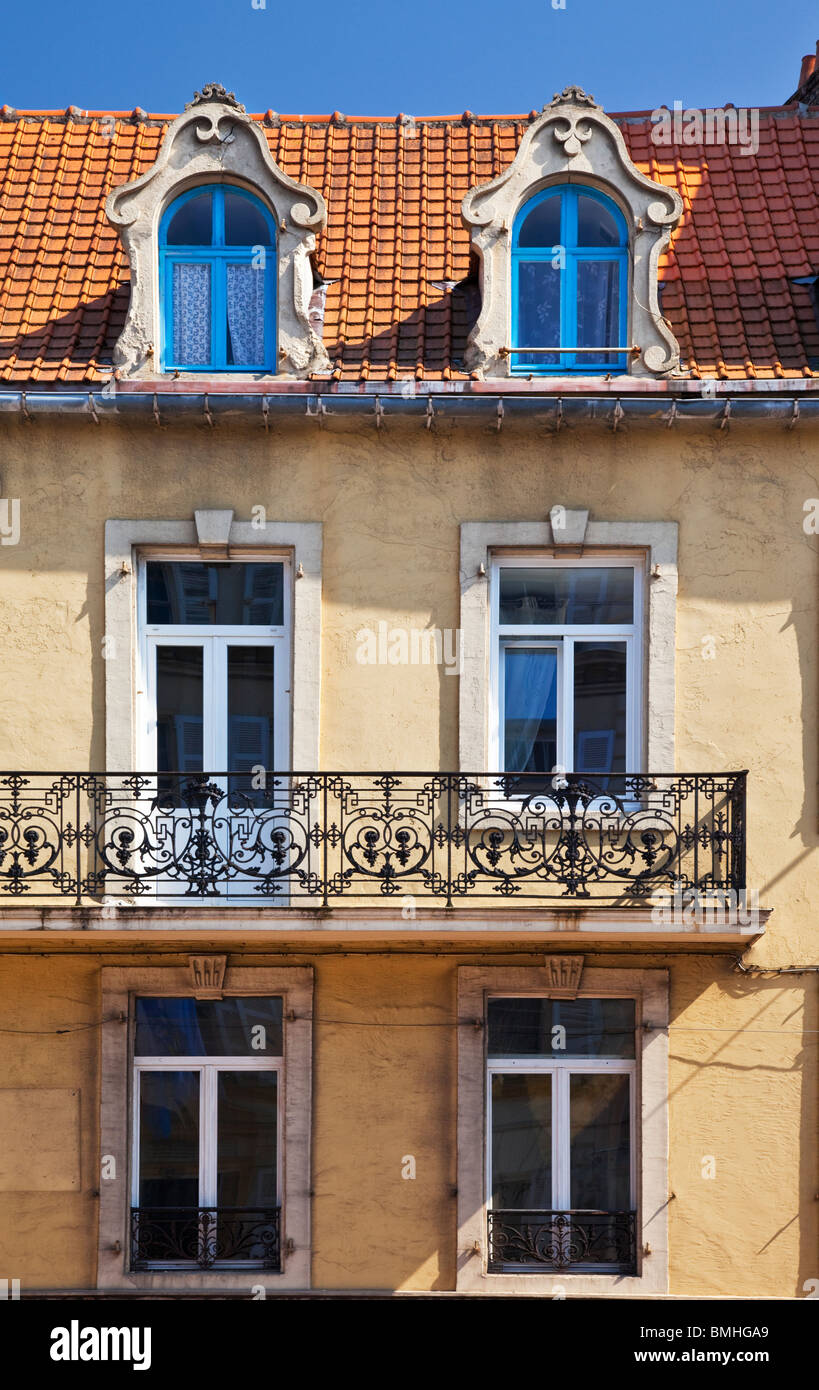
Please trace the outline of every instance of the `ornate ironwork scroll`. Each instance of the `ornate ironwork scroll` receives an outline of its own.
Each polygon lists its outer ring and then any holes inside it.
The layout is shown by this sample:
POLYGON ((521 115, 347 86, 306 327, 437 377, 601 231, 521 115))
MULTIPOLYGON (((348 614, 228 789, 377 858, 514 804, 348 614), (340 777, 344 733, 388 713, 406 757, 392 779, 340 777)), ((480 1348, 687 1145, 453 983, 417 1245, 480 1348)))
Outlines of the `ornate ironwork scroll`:
POLYGON ((627 1274, 636 1272, 636 1213, 632 1211, 530 1211, 490 1210, 488 1214, 488 1272, 501 1272, 510 1268, 535 1267, 559 1271, 589 1269, 627 1274))
POLYGON ((375 905, 409 894, 435 908, 468 902, 572 901, 630 906, 653 903, 658 895, 741 893, 745 886, 745 773, 586 776, 529 774, 272 772, 256 778, 231 773, 181 774, 0 773, 0 899, 68 898, 76 901, 258 903, 271 907, 328 906, 353 899, 375 905))
POLYGON ((239 1262, 250 1263, 255 1267, 278 1271, 281 1265, 280 1208, 176 1208, 142 1207, 131 1209, 131 1268, 135 1271, 171 1265, 188 1264, 207 1269, 219 1264, 239 1262))

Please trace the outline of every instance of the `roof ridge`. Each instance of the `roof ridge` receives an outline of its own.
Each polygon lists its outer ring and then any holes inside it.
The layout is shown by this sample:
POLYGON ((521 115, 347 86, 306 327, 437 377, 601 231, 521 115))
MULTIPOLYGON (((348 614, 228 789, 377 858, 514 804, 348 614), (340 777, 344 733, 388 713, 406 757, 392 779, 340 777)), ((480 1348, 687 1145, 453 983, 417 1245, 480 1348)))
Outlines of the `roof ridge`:
MULTIPOLYGON (((247 113, 252 121, 268 125, 340 125, 363 124, 395 126, 409 122, 430 124, 465 125, 531 123, 542 114, 546 107, 525 112, 475 113, 470 111, 409 116, 402 112, 391 115, 343 115, 337 112, 303 114, 266 111, 247 113)), ((178 118, 180 112, 148 112, 138 107, 130 109, 87 109, 74 106, 53 109, 19 108, 3 105, 0 109, 0 121, 39 120, 44 121, 88 123, 104 118, 141 125, 164 125, 178 118)), ((794 102, 763 106, 739 107, 730 102, 687 108, 694 111, 754 109, 760 117, 781 115, 806 117, 815 114, 819 119, 819 102, 810 105, 794 102)), ((655 111, 670 110, 666 102, 654 108, 605 112, 609 118, 617 122, 643 121, 650 118, 655 111)))

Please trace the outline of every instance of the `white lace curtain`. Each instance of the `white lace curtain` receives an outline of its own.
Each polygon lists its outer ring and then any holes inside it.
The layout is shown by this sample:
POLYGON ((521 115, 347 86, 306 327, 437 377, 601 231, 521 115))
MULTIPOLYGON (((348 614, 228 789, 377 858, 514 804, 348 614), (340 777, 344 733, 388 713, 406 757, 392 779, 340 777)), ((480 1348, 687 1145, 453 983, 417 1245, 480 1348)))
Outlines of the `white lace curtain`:
POLYGON ((247 264, 228 264, 227 269, 227 314, 229 336, 233 365, 262 366, 265 360, 264 327, 264 269, 247 264))
POLYGON ((173 342, 175 362, 188 365, 207 364, 211 357, 211 266, 206 263, 175 263, 173 267, 173 342))

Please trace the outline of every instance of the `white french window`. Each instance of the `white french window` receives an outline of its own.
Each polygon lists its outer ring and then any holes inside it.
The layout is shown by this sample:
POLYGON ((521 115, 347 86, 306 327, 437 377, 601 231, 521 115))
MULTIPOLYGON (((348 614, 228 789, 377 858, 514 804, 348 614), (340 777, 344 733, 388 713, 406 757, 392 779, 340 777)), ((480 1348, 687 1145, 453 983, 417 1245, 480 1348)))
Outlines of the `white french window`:
POLYGON ((283 1046, 281 997, 240 997, 216 1000, 141 996, 136 998, 132 1135, 132 1171, 131 1268, 135 1270, 231 1267, 281 1268, 281 1147, 283 1046))
POLYGON ((589 1273, 633 1273, 636 1262, 636 1117, 635 1002, 624 998, 559 1000, 532 996, 505 997, 488 1000, 487 1117, 486 1182, 490 1273, 537 1272, 544 1269, 589 1273))
POLYGON ((642 763, 641 664, 644 562, 624 557, 552 559, 520 556, 495 558, 491 575, 491 715, 490 744, 492 769, 507 773, 572 773, 596 778, 639 771, 642 763))

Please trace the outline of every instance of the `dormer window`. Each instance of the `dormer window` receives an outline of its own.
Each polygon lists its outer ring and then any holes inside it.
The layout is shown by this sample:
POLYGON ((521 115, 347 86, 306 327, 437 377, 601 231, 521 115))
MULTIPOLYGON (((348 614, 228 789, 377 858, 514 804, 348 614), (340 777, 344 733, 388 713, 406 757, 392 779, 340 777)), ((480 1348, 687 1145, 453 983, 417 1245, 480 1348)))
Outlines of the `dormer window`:
POLYGON ((106 203, 107 216, 119 230, 130 269, 130 297, 127 316, 113 354, 117 378, 151 380, 166 372, 264 373, 304 379, 332 368, 310 316, 316 235, 326 223, 326 206, 321 192, 291 178, 273 159, 262 123, 251 119, 231 92, 209 83, 169 126, 154 164, 135 180, 111 191, 106 203))
POLYGON ((665 377, 680 373, 679 347, 659 308, 657 276, 659 259, 683 211, 677 190, 648 178, 631 160, 620 129, 580 87, 567 87, 528 125, 513 162, 489 183, 473 187, 463 200, 462 211, 479 265, 481 307, 463 358, 466 369, 480 378, 572 376, 665 377))
POLYGON ((628 295, 628 235, 625 220, 611 199, 589 187, 567 186, 540 192, 523 206, 515 220, 512 247, 512 316, 511 369, 515 374, 623 372, 627 365, 628 295))
POLYGON ((164 214, 160 227, 160 307, 163 331, 162 369, 230 371, 274 370, 276 358, 275 325, 276 232, 272 216, 256 197, 235 186, 196 187, 175 200, 164 214))

